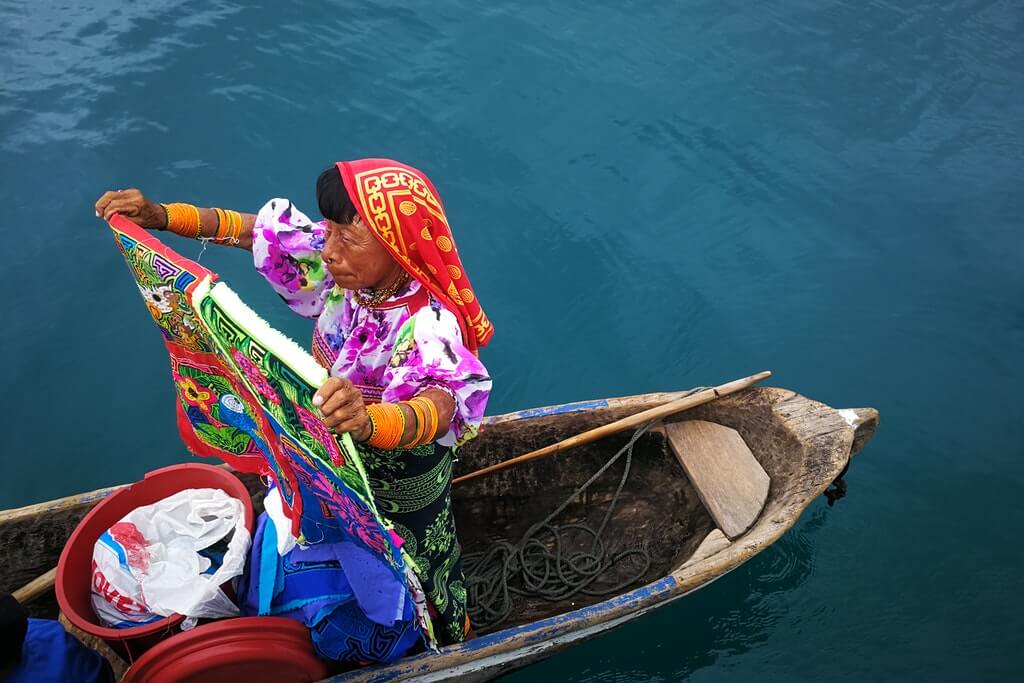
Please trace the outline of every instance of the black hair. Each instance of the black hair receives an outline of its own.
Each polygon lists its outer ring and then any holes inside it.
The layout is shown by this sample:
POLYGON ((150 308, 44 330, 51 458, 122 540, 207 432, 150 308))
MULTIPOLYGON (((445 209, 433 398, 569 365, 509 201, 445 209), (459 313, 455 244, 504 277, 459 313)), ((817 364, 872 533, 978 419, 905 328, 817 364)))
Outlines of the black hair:
POLYGON ((344 186, 339 170, 335 164, 321 172, 317 181, 316 192, 320 211, 323 217, 334 222, 345 224, 353 221, 357 213, 356 207, 352 202, 344 186))
POLYGON ((0 672, 20 663, 24 641, 27 633, 28 623, 28 615, 26 609, 9 593, 0 595, 0 672))

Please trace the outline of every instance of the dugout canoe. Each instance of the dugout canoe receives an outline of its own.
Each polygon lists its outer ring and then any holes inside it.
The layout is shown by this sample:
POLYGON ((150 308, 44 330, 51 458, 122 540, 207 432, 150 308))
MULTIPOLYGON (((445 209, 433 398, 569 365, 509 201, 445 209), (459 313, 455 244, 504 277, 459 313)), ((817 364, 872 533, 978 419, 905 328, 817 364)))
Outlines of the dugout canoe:
MULTIPOLYGON (((406 658, 392 665, 376 666, 341 674, 329 680, 340 682, 486 680, 539 660, 666 605, 726 574, 780 538, 845 469, 850 459, 873 436, 880 416, 871 408, 838 410, 785 389, 754 387, 669 418, 666 422, 701 420, 734 428, 770 479, 765 504, 750 528, 731 541, 721 533, 674 453, 664 429, 651 430, 636 443, 632 471, 609 526, 610 538, 650 538, 651 565, 642 579, 608 599, 576 595, 569 604, 519 598, 513 618, 498 630, 482 633, 465 643, 406 658)), ((629 439, 626 433, 458 485, 453 496, 460 538, 466 553, 484 549, 494 538, 518 539, 528 526, 555 508, 629 439)), ((461 450, 457 476, 684 396, 680 392, 648 394, 543 407, 487 418, 480 437, 461 450)), ((119 486, 0 512, 0 544, 6 559, 0 566, 0 587, 11 592, 55 566, 63 545, 77 523, 96 504, 119 486)), ((602 513, 619 480, 609 475, 565 512, 567 519, 580 520, 602 513)), ((58 607, 51 591, 28 605, 34 615, 56 618, 58 607)), ((241 475, 260 509, 263 485, 255 476, 241 475)))

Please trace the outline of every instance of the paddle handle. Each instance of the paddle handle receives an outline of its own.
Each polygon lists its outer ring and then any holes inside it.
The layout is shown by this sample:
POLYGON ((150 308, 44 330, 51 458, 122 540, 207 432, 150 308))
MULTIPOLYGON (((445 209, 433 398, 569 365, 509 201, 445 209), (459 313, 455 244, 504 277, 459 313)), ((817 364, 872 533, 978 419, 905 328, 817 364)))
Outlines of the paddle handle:
POLYGON ((482 468, 454 479, 452 484, 457 484, 516 465, 595 441, 609 435, 707 403, 717 398, 743 390, 771 376, 770 370, 732 381, 637 413, 596 428, 592 429, 556 443, 487 467, 482 468))
POLYGON ((13 592, 13 597, 20 603, 24 604, 33 600, 53 588, 57 571, 57 567, 54 568, 34 579, 22 587, 13 592))

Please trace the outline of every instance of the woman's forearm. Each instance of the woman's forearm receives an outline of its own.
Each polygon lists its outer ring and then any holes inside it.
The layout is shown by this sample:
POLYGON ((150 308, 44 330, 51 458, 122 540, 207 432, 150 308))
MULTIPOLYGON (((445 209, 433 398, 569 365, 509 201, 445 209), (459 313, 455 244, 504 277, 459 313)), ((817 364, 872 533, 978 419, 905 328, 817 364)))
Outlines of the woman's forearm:
POLYGON ((130 188, 125 190, 107 191, 96 201, 95 208, 97 216, 109 221, 114 214, 119 214, 144 228, 154 230, 167 230, 187 237, 207 239, 252 251, 252 233, 257 215, 212 208, 200 208, 190 204, 175 203, 163 204, 152 201, 136 188, 130 188))

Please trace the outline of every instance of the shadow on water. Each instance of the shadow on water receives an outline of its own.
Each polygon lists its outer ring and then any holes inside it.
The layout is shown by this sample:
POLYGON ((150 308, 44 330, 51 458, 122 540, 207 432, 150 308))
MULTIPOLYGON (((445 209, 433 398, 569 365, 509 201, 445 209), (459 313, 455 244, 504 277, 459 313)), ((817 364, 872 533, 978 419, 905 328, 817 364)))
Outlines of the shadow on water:
POLYGON ((501 680, 547 680, 616 682, 680 680, 717 663, 721 657, 746 653, 767 641, 775 623, 787 614, 789 594, 802 586, 814 572, 814 548, 831 512, 820 503, 814 503, 815 509, 775 544, 722 578, 673 604, 572 649, 569 655, 562 655, 506 676, 501 680))

